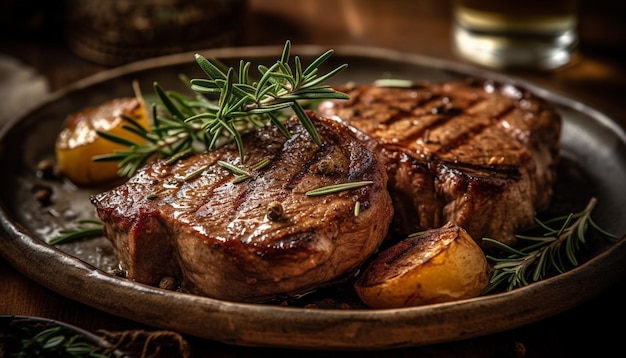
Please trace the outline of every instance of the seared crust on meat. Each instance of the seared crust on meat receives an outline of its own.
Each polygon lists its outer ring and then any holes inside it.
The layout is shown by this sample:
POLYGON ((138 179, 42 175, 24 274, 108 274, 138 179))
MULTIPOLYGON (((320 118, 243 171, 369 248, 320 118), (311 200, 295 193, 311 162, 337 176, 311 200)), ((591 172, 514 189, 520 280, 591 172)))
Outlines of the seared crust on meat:
POLYGON ((105 234, 111 241, 131 280, 157 286, 162 277, 175 277, 183 290, 220 299, 251 302, 304 293, 339 279, 355 270, 376 251, 386 235, 393 213, 390 197, 386 189, 387 177, 384 166, 345 125, 325 118, 318 118, 309 113, 323 142, 322 146, 316 145, 309 135, 294 118, 285 124, 294 135, 286 139, 273 125, 244 135, 246 162, 242 164, 235 144, 228 145, 211 152, 190 156, 171 165, 158 161, 142 169, 126 183, 110 191, 93 196, 92 201, 105 225, 105 234), (306 196, 309 190, 349 181, 372 181, 370 185, 323 196, 306 196), (231 163, 247 170, 252 178, 234 184, 235 175, 229 170, 217 164, 218 160, 231 163), (271 163, 255 171, 254 165, 268 158, 271 163), (361 208, 355 216, 357 202, 361 208))
POLYGON ((472 81, 417 84, 409 88, 393 88, 362 84, 336 88, 350 95, 350 101, 326 101, 320 107, 320 113, 352 126, 358 134, 373 150, 381 153, 389 174, 389 188, 394 202, 395 214, 392 230, 397 235, 404 236, 413 232, 440 227, 450 222, 466 229, 482 246, 482 237, 489 237, 510 244, 516 243, 515 232, 532 224, 537 211, 547 207, 551 199, 559 151, 561 119, 558 113, 546 102, 521 88, 506 84, 474 80, 472 81))

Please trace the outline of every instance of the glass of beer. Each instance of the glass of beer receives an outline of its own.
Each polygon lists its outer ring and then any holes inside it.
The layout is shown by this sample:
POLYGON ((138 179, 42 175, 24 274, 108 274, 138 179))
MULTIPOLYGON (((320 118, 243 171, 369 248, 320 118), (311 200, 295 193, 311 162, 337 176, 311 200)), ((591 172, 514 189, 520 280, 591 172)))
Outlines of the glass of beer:
POLYGON ((453 45, 460 56, 479 64, 495 68, 513 68, 518 67, 548 70, 558 68, 571 62, 577 52, 578 43, 577 22, 577 0, 453 0, 453 45))

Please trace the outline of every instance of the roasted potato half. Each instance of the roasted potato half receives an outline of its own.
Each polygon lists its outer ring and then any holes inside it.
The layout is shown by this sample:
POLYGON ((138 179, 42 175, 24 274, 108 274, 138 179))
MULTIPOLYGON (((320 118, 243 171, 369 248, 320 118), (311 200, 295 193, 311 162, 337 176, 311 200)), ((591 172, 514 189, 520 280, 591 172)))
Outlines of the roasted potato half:
POLYGON ((136 143, 144 143, 145 139, 121 127, 130 124, 122 117, 125 115, 134 119, 146 129, 150 128, 147 113, 142 101, 134 97, 124 97, 111 100, 94 107, 90 107, 68 116, 56 140, 55 149, 57 172, 79 186, 99 185, 120 178, 117 174, 118 168, 118 162, 96 162, 91 159, 95 156, 105 154, 110 154, 119 149, 126 149, 123 145, 112 142, 98 135, 96 131, 107 132, 130 140, 136 143))
POLYGON ((373 308, 398 308, 445 302, 478 296, 487 287, 489 280, 489 272, 486 257, 482 250, 467 232, 459 226, 447 225, 441 228, 426 231, 419 235, 410 237, 389 248, 378 255, 355 282, 356 292, 364 303, 373 308))

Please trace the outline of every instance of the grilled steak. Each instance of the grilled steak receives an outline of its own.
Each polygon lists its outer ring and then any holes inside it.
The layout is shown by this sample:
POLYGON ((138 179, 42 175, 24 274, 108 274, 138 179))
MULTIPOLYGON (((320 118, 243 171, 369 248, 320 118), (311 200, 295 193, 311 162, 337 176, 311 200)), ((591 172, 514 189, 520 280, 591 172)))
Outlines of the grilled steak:
POLYGON ((384 166, 345 125, 328 119, 316 118, 311 114, 324 145, 318 146, 294 118, 285 125, 294 135, 287 140, 273 125, 243 136, 247 158, 241 165, 236 145, 228 145, 211 152, 190 156, 171 165, 158 161, 142 169, 126 183, 110 191, 92 196, 92 202, 105 225, 105 233, 112 243, 131 280, 157 286, 163 277, 175 277, 183 290, 220 299, 250 302, 307 292, 353 272, 377 249, 385 237, 393 214, 393 207, 386 188, 387 178, 384 166), (320 196, 306 196, 306 191, 330 185, 356 181, 371 181, 371 185, 320 196), (217 164, 218 160, 232 163, 249 171, 250 179, 234 184, 235 174, 228 169, 217 164), (253 167, 265 159, 270 159, 270 164, 258 170, 253 167), (361 210, 354 214, 358 202, 361 210))
POLYGON ((510 244, 516 243, 515 232, 532 224, 537 211, 546 207, 551 199, 559 150, 561 118, 547 103, 527 91, 513 86, 489 82, 473 81, 417 84, 410 88, 388 88, 365 84, 337 88, 351 96, 349 101, 326 101, 320 107, 320 114, 331 117, 353 126, 361 139, 369 144, 371 149, 381 153, 388 171, 390 190, 395 209, 393 232, 399 236, 451 223, 464 227, 483 248, 482 237, 489 237, 510 244))

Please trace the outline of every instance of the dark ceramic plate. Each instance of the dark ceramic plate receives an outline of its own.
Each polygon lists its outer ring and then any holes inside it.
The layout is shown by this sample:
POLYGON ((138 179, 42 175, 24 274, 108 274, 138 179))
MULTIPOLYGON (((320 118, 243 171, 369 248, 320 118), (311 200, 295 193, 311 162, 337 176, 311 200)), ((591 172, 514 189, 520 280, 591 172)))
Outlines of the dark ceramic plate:
MULTIPOLYGON (((177 76, 182 73, 192 77, 202 76, 190 53, 140 62, 98 74, 53 95, 41 106, 3 128, 0 139, 0 160, 3 170, 0 188, 1 222, 4 236, 0 242, 2 256, 24 274, 58 293, 113 314, 147 324, 232 344, 325 349, 376 349, 423 345, 469 338, 506 330, 540 320, 576 306, 598 294, 619 279, 626 270, 621 261, 626 255, 626 238, 614 244, 601 239, 592 240, 580 265, 565 273, 513 291, 448 303, 392 310, 340 309, 329 307, 285 307, 267 304, 239 304, 168 291, 131 282, 108 273, 118 265, 109 245, 101 238, 53 247, 44 242, 62 227, 93 212, 87 196, 95 190, 79 190, 66 183, 36 177, 36 164, 44 159, 53 159, 54 140, 66 116, 87 106, 99 104, 111 98, 132 94, 131 81, 138 80, 145 93, 151 92, 153 80, 168 88, 182 88, 177 76), (32 188, 38 185, 50 186, 54 191, 53 206, 43 207, 34 199, 32 188)), ((350 67, 334 80, 338 83, 349 81, 366 82, 389 76, 406 79, 435 81, 483 77, 526 87, 553 103, 564 119, 562 146, 563 166, 560 170, 555 210, 561 212, 580 211, 592 196, 599 200, 593 216, 602 227, 621 236, 626 232, 626 135, 614 121, 584 104, 519 80, 453 63, 380 49, 353 47, 338 47, 328 67, 348 63, 350 67)), ((217 57, 233 65, 239 58, 270 66, 278 57, 282 48, 263 47, 211 50, 201 52, 207 57, 217 57)), ((295 47, 292 53, 301 56, 305 64, 327 49, 318 47, 295 47)), ((342 302, 336 291, 322 291, 307 299, 317 302, 342 302)))

